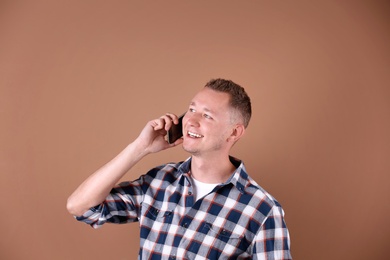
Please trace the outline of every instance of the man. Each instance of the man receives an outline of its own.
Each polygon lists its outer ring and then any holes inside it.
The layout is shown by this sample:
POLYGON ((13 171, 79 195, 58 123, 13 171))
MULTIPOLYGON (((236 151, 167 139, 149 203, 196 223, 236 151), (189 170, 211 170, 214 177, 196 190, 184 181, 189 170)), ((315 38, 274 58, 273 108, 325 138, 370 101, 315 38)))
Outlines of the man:
POLYGON ((140 259, 291 259, 289 233, 284 221, 284 213, 279 203, 253 180, 248 175, 242 162, 229 155, 230 149, 244 134, 251 116, 251 102, 244 89, 230 80, 217 79, 209 81, 193 98, 183 119, 183 138, 170 145, 164 138, 172 124, 178 124, 178 116, 169 113, 147 123, 139 136, 118 155, 83 182, 69 198, 67 206, 69 212, 78 219, 96 228, 107 222, 115 223, 140 222, 140 259), (178 163, 172 163, 156 167, 132 182, 117 183, 132 167, 146 155, 179 145, 192 156, 185 161, 178 163))

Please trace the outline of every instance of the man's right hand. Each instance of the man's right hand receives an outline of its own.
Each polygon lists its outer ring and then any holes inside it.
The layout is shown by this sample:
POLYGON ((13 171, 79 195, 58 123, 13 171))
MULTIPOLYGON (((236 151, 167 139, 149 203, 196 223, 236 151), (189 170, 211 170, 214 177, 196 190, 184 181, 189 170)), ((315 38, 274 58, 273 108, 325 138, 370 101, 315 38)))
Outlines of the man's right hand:
POLYGON ((143 147, 145 154, 158 152, 162 150, 176 146, 182 143, 182 139, 177 140, 174 144, 169 144, 165 138, 167 131, 171 128, 173 124, 178 124, 178 118, 175 114, 167 113, 159 118, 149 121, 144 128, 136 140, 139 146, 139 147, 143 147))

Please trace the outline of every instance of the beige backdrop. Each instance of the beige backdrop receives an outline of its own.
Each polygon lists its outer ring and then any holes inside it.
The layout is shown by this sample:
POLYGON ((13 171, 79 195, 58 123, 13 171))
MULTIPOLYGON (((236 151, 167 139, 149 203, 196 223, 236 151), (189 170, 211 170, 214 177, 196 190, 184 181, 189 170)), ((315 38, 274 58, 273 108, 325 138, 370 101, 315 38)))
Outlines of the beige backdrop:
MULTIPOLYGON (((389 86, 390 50, 389 1, 381 1, 74 1, 4 1, 0 1, 0 203, 0 259, 136 259, 139 239, 137 225, 107 225, 98 230, 77 222, 65 210, 66 199, 82 180, 110 159, 135 138, 146 122, 168 111, 180 113, 186 109, 190 98, 211 78, 222 77, 234 80, 246 88, 253 101, 253 118, 246 135, 231 154, 244 160, 251 175, 280 201, 286 212, 286 220, 291 233, 293 256, 297 259, 384 259, 388 257, 390 198, 390 95, 389 86)), ((160 163, 185 159, 187 155, 180 147, 147 157, 132 172, 137 175, 160 163)))

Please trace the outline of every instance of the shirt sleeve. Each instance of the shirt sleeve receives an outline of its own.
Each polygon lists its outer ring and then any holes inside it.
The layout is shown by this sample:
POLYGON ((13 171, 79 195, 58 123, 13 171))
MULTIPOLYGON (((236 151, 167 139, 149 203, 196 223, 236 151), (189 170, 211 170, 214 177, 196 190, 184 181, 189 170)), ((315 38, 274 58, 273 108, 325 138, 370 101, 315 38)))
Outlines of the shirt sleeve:
POLYGON ((140 209, 143 198, 144 190, 143 192, 144 177, 142 177, 137 180, 132 182, 124 182, 113 188, 110 193, 101 204, 91 208, 81 216, 74 217, 79 221, 80 221, 90 225, 94 228, 98 228, 107 223, 114 223, 118 224, 134 222, 138 221, 140 209))
POLYGON ((290 238, 289 234, 284 218, 284 213, 283 209, 279 205, 275 205, 272 209, 267 217, 263 223, 260 229, 253 242, 253 259, 283 260, 288 260, 292 259, 290 248, 290 238))

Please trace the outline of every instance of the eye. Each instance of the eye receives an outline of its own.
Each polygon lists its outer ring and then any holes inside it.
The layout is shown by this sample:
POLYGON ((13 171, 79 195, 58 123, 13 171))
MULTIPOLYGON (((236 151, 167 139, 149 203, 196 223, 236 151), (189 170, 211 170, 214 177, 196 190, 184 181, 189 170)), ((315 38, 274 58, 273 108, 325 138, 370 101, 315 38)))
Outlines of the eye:
POLYGON ((203 116, 208 119, 212 119, 212 117, 210 115, 206 114, 203 115, 203 116))
POLYGON ((195 109, 191 108, 189 108, 189 112, 193 112, 191 113, 195 112, 195 109))

